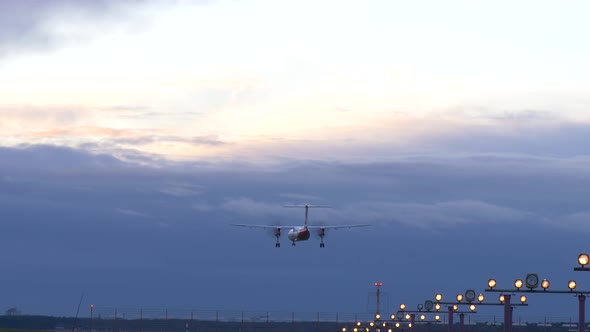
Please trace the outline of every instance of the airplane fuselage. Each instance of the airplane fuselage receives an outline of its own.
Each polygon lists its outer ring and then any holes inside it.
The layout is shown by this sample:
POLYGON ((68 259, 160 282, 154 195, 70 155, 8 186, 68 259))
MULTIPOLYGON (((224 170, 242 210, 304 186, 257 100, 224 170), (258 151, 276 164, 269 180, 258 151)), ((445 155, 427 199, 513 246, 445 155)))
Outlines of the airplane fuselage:
POLYGON ((289 240, 294 242, 299 241, 304 241, 309 239, 310 237, 310 232, 308 228, 306 227, 299 227, 291 229, 288 233, 288 238, 289 240))

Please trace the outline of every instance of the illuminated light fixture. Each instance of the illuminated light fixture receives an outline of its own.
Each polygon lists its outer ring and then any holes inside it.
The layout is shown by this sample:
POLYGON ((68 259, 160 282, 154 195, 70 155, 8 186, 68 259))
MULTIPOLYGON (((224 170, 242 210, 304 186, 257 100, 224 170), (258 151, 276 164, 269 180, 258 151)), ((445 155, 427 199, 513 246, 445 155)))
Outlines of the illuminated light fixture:
POLYGON ((393 332, 393 330, 392 329, 388 329, 388 332, 393 332))
POLYGON ((398 329, 400 327, 400 323, 396 323, 395 325, 398 329))
POLYGON ((385 329, 386 326, 386 322, 383 322, 382 325, 385 329))
POLYGON ((411 318, 410 314, 406 314, 405 319, 408 320, 411 318))
POLYGON ((399 308, 403 311, 404 309, 405 311, 406 305, 402 303, 403 304, 400 304, 399 308))
POLYGON ((478 296, 478 300, 481 304, 485 299, 485 296, 483 294, 479 294, 478 296))
POLYGON ((505 299, 504 295, 500 295, 499 297, 499 301, 502 303, 504 303, 505 299))
POLYGON ((528 298, 524 295, 523 294, 520 298, 520 302, 523 304, 526 303, 527 299, 528 298))
POLYGON ((438 321, 440 320, 440 316, 439 315, 435 315, 435 320, 438 321))
POLYGON ((519 279, 517 279, 516 281, 515 279, 514 286, 518 289, 522 288, 523 284, 523 280, 519 279))
POLYGON ((469 307, 470 311, 475 311, 476 307, 474 304, 471 304, 469 307))
POLYGON ((476 296, 476 292, 473 290, 467 290, 465 293, 465 297, 466 301, 471 302, 475 300, 476 296))
POLYGON ((578 263, 582 268, 590 262, 590 258, 588 254, 584 253, 583 253, 578 256, 578 263))
POLYGON ((541 283, 541 287, 545 290, 549 288, 550 287, 550 283, 548 279, 543 279, 543 281, 541 283))
POLYGON ((454 305, 453 306, 453 311, 457 311, 458 309, 458 305, 456 304, 454 305))
POLYGON ((375 316, 376 321, 377 320, 380 320, 381 316, 378 312, 375 316))
POLYGON ((353 330, 354 332, 358 332, 358 328, 355 327, 353 330))
POLYGON ((461 294, 457 294, 456 298, 457 302, 461 302, 463 299, 463 295, 461 294))
POLYGON ((435 300, 438 302, 442 301, 442 294, 438 293, 435 295, 435 300))
POLYGON ((533 273, 530 273, 526 275, 525 279, 526 287, 530 289, 533 289, 538 287, 539 285, 539 279, 538 275, 533 273))
POLYGON ((372 327, 374 327, 375 323, 374 322, 370 322, 369 325, 372 327))
POLYGON ((376 282, 375 281, 374 286, 378 287, 376 286, 380 286, 379 287, 383 286, 383 283, 382 282, 376 282))
POLYGON ((435 306, 435 310, 438 311, 441 309, 441 305, 438 303, 436 303, 435 306))
POLYGON ((574 280, 570 280, 568 283, 568 287, 570 290, 571 291, 575 289, 576 287, 576 282, 574 280))
POLYGON ((418 311, 422 311, 423 307, 423 305, 422 304, 418 304, 417 307, 418 311))
POLYGON ((359 321, 357 321, 356 325, 360 327, 361 326, 361 322, 359 321))
POLYGON ((368 332, 371 330, 367 327, 366 329, 365 327, 365 331, 368 332))
POLYGON ((342 330, 342 332, 346 332, 347 328, 346 330, 346 327, 343 327, 342 330))
POLYGON ((489 280, 488 281, 488 287, 491 287, 489 288, 494 289, 495 286, 496 288, 496 279, 491 279, 489 280))
POLYGON ((432 310, 432 309, 434 305, 432 301, 431 300, 427 300, 426 302, 425 300, 424 306, 425 310, 429 311, 432 310))
POLYGON ((395 314, 391 314, 390 318, 392 321, 395 320, 396 317, 395 314))
POLYGON ((426 317, 423 313, 420 317, 420 320, 425 320, 426 317))
POLYGON ((408 326, 410 328, 412 328, 412 323, 409 323, 408 326))

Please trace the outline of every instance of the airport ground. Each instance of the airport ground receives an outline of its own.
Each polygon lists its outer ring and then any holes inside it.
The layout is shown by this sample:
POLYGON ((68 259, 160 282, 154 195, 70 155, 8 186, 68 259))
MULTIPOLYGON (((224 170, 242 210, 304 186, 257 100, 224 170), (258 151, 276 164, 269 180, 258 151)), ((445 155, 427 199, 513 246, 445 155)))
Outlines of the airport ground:
MULTIPOLYGON (((191 320, 183 319, 127 319, 121 318, 95 319, 84 318, 23 315, 19 316, 0 316, 0 332, 72 331, 83 332, 230 332, 322 332, 342 332, 344 327, 349 332, 353 331, 354 325, 352 321, 341 322, 331 321, 274 321, 270 320, 244 321, 203 320, 195 319, 191 320)), ((568 322, 556 322, 548 324, 525 324, 513 326, 513 332, 568 332, 577 331, 577 326, 568 322)), ((433 323, 428 326, 424 324, 416 324, 413 329, 409 329, 405 324, 399 328, 389 325, 385 329, 381 328, 379 332, 387 332, 391 328, 393 332, 448 332, 448 325, 443 323, 433 323)), ((503 332, 503 324, 476 323, 464 325, 464 332, 503 332)), ((458 324, 454 324, 453 330, 459 332, 460 328, 458 324)), ((371 331, 378 331, 374 327, 371 331)))

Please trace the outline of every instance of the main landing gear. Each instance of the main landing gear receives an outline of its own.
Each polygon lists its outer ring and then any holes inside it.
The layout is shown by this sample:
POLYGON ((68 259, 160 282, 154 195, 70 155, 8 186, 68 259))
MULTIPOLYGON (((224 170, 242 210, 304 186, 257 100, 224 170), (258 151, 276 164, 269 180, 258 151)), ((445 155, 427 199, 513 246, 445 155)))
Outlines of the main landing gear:
POLYGON ((325 246, 323 239, 324 239, 325 233, 325 227, 324 229, 323 227, 318 230, 318 234, 320 238, 321 242, 320 243, 320 248, 324 248, 325 246))
POLYGON ((293 242, 292 240, 292 246, 295 246, 296 245, 294 240, 293 242))
POLYGON ((276 237, 276 241, 275 248, 280 248, 280 244, 279 239, 281 234, 281 230, 278 226, 274 231, 274 236, 276 237))

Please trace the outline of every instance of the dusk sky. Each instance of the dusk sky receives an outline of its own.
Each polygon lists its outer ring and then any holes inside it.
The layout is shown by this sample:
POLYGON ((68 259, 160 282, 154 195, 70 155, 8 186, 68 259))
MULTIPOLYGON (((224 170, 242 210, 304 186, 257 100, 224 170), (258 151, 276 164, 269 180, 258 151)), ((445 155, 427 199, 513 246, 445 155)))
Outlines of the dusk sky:
MULTIPOLYGON (((367 297, 374 281, 383 280, 391 309, 403 302, 413 307, 441 291, 448 299, 470 288, 482 293, 491 276, 504 288, 531 271, 551 280, 553 289, 565 289, 568 279, 576 279, 580 289, 590 290, 590 275, 573 271, 578 253, 590 251, 590 47, 590 4, 586 1, 242 1, 0 0, 0 216, 1 310, 16 306, 25 313, 74 315, 81 292, 85 294, 84 307, 164 308, 346 312, 367 312, 367 297), (274 248, 274 237, 263 230, 230 227, 231 223, 290 225, 303 223, 303 211, 282 208, 286 204, 327 204, 333 208, 310 211, 311 224, 372 224, 368 228, 331 231, 322 250, 318 239, 274 248)), ((577 300, 571 296, 529 296, 530 307, 517 310, 528 321, 542 321, 544 317, 577 318, 577 300)), ((500 309, 485 309, 479 319, 502 315, 500 309)))

